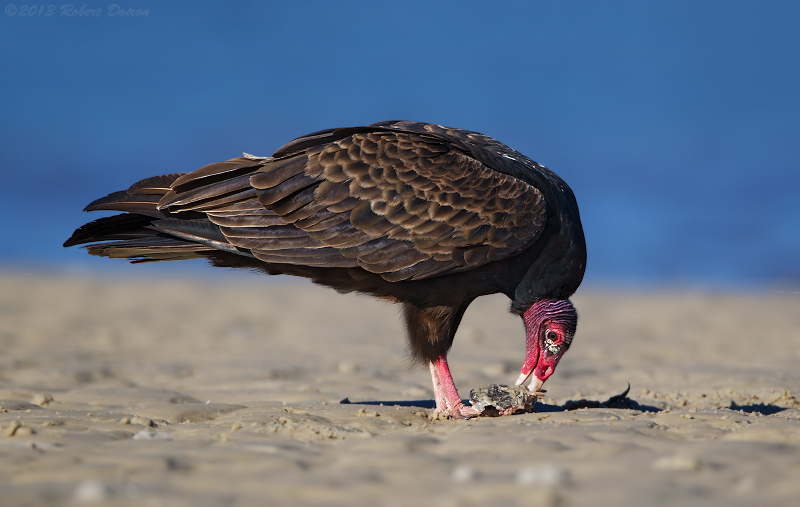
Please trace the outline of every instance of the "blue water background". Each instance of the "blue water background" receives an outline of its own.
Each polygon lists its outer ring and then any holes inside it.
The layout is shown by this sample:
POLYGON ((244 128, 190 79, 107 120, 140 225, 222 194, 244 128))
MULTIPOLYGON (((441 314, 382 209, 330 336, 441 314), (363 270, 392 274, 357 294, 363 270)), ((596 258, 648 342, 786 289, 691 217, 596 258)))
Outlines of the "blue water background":
MULTIPOLYGON (((139 1, 120 4, 123 9, 146 9, 147 15, 113 16, 104 2, 86 3, 83 14, 98 8, 99 16, 65 16, 63 4, 55 4, 52 15, 19 16, 24 3, 7 3, 0 17, 0 217, 0 264, 5 270, 122 269, 123 262, 88 257, 81 249, 60 247, 75 227, 95 217, 80 212, 86 203, 150 175, 187 171, 246 152, 265 156, 292 138, 314 130, 394 119, 425 121, 479 131, 496 138, 556 171, 569 183, 578 198, 589 248, 588 283, 796 288, 800 280, 800 2, 685 1, 627 2, 187 2, 139 1)), ((180 267, 172 265, 134 267, 138 274, 212 270, 193 263, 180 267)))

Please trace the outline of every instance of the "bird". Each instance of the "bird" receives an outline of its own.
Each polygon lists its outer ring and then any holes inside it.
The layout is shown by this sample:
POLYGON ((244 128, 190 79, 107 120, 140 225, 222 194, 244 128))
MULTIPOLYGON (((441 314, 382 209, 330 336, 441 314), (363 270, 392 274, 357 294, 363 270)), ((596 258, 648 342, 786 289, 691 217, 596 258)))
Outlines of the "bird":
POLYGON ((77 228, 63 246, 83 245, 91 255, 127 259, 134 263, 202 258, 214 266, 247 269, 265 274, 303 277, 342 293, 355 292, 401 304, 411 360, 430 369, 436 405, 432 415, 468 419, 480 414, 475 407, 464 403, 456 387, 446 358, 461 320, 470 302, 483 295, 503 293, 511 300, 510 310, 522 318, 526 332, 526 353, 516 384, 538 394, 571 344, 577 325, 577 311, 569 299, 580 286, 586 267, 586 244, 575 197, 569 186, 552 171, 494 139, 476 132, 420 122, 386 121, 365 126, 322 130, 294 139, 269 156, 248 155, 212 164, 190 172, 149 177, 89 204, 84 211, 111 210, 123 213, 95 220, 77 228))

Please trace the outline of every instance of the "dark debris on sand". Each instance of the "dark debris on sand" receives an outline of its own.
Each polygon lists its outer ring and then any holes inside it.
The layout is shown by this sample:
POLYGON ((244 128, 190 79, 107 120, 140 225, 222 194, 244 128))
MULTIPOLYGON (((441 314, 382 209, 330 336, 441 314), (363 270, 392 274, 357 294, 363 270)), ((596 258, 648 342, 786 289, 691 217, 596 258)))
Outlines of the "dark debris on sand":
POLYGON ((602 408, 627 409, 645 412, 656 412, 661 410, 657 408, 645 405, 641 405, 636 401, 627 397, 630 390, 630 383, 623 393, 611 397, 605 401, 589 400, 585 399, 575 400, 569 400, 565 402, 563 406, 564 410, 569 411, 587 408, 602 408))

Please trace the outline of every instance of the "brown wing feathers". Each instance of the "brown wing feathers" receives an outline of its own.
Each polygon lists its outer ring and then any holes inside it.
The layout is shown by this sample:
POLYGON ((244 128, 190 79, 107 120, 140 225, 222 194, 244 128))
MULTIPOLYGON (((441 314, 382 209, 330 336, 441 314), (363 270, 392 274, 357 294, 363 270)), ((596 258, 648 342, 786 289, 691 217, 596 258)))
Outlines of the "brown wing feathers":
MULTIPOLYGON (((313 201, 313 188, 305 193, 309 186, 319 183, 303 173, 305 156, 273 161, 270 174, 253 173, 264 166, 262 162, 249 159, 238 159, 205 167, 199 174, 198 182, 192 179, 193 173, 187 175, 173 183, 173 189, 161 199, 158 207, 171 213, 185 211, 203 211, 228 245, 216 246, 221 249, 234 249, 272 264, 298 264, 314 266, 356 267, 356 262, 345 258, 337 251, 310 237, 307 232, 291 224, 292 213, 313 201), (252 186, 251 179, 261 178, 274 187, 262 197, 257 195, 257 189, 252 186), (273 209, 267 209, 261 199, 284 214, 280 217, 273 209)), ((181 237, 188 237, 185 231, 181 237)))
MULTIPOLYGON (((128 191, 114 193, 89 205, 88 209, 114 209, 161 219, 143 226, 143 218, 112 218, 141 236, 155 233, 173 238, 168 246, 176 252, 182 242, 196 242, 199 246, 254 256, 265 263, 331 267, 360 267, 389 281, 417 279, 470 268, 510 256, 530 245, 541 231, 545 219, 544 202, 538 190, 523 181, 490 168, 444 140, 427 134, 361 128, 324 131, 297 139, 277 151, 273 159, 240 158, 207 166, 189 174, 154 177, 134 184, 128 191)), ((107 235, 114 223, 95 223, 84 225, 83 242, 117 238, 107 235)))
MULTIPOLYGON (((389 280, 414 279, 476 266, 517 252, 535 239, 544 221, 542 197, 536 189, 519 180, 494 171, 440 141, 416 134, 388 132, 354 133, 309 154, 305 173, 330 184, 347 185, 347 198, 355 206, 344 206, 340 211, 349 213, 349 219, 332 228, 309 232, 310 236, 328 245, 340 248, 345 256, 357 258, 360 266, 389 280), (500 210, 504 209, 527 215, 528 223, 514 223, 509 213, 500 210), (530 222, 531 217, 542 219, 530 222)), ((270 170, 268 164, 258 172, 270 170)))
MULTIPOLYGON (((249 183, 256 191, 258 202, 294 229, 288 229, 260 215, 239 214, 234 217, 218 215, 210 204, 205 210, 232 244, 249 250, 258 258, 267 262, 306 263, 318 256, 320 261, 343 267, 360 266, 389 280, 413 279, 476 266, 519 251, 538 233, 541 223, 514 224, 499 208, 510 203, 524 212, 542 211, 541 197, 535 189, 513 178, 495 172, 438 140, 420 135, 391 132, 356 132, 342 137, 341 132, 329 131, 305 137, 302 141, 280 149, 287 155, 266 162, 250 176, 249 183), (333 136, 339 140, 318 146, 307 144, 316 139, 329 141, 333 136), (306 151, 299 153, 293 150, 301 147, 306 151)), ((172 202, 185 204, 187 197, 178 194, 172 202)))

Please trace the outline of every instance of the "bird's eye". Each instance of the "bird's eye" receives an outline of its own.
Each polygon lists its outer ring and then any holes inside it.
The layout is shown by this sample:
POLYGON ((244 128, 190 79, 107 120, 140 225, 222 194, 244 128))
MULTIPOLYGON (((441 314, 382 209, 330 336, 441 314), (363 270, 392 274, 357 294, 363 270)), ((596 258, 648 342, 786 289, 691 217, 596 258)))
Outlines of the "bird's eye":
POLYGON ((556 332, 551 331, 547 333, 547 339, 552 342, 556 342, 558 340, 558 336, 556 332))

